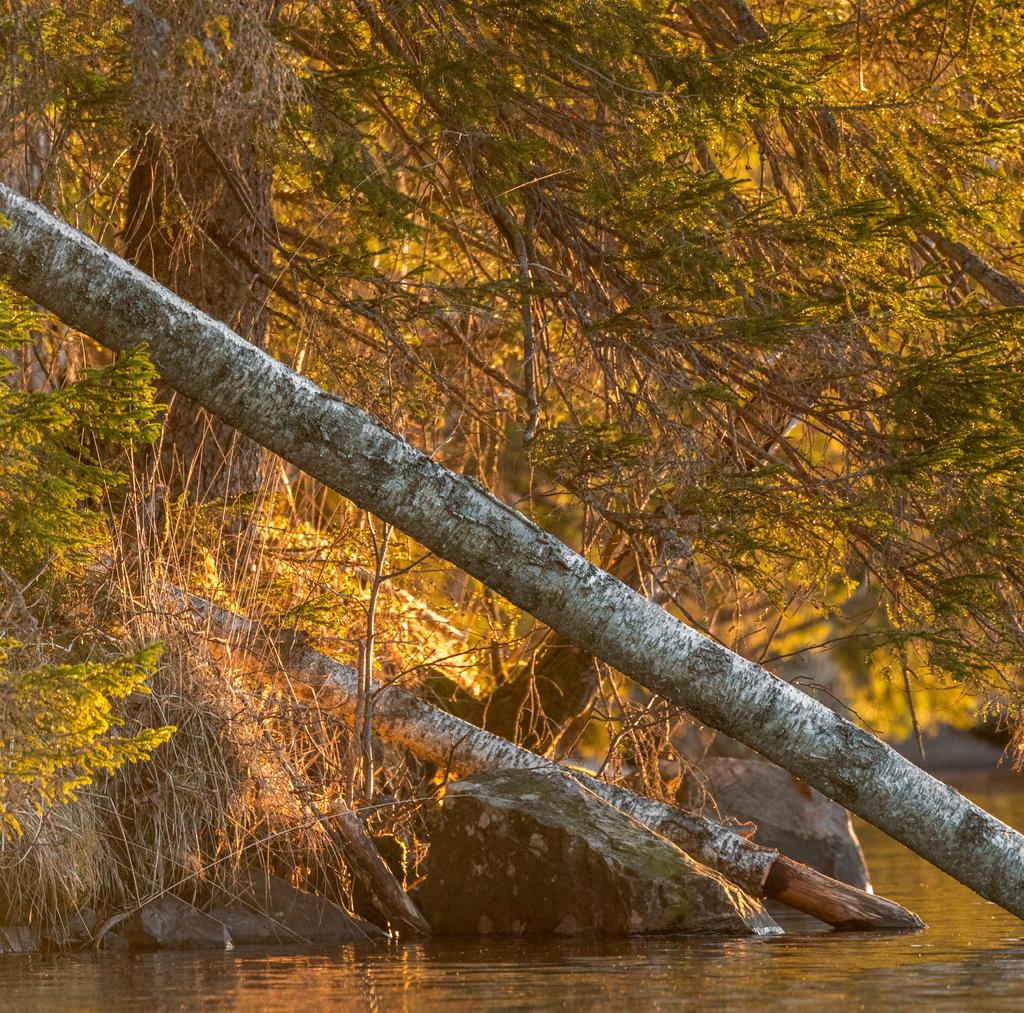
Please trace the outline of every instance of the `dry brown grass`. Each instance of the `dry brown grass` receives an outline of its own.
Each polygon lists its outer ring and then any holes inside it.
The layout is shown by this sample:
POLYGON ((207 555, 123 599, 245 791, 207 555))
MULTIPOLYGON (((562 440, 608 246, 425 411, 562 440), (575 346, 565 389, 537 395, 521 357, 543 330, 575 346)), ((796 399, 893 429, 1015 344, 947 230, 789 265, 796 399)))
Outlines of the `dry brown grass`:
MULTIPOLYGON (((7 923, 32 923, 56 931, 82 906, 93 907, 103 918, 132 909, 167 891, 201 904, 230 892, 240 866, 256 865, 345 903, 352 884, 342 855, 321 821, 343 798, 352 762, 348 727, 292 693, 278 666, 208 640, 189 618, 170 609, 158 589, 170 583, 255 616, 297 615, 312 604, 326 638, 339 655, 350 661, 365 618, 359 573, 363 564, 358 531, 350 530, 355 511, 334 517, 332 525, 315 525, 270 481, 253 503, 201 507, 171 503, 154 524, 144 511, 150 499, 140 479, 111 523, 111 542, 84 582, 67 597, 63 641, 78 627, 80 650, 97 659, 160 640, 165 649, 147 695, 133 695, 122 710, 127 730, 173 725, 177 731, 150 759, 98 779, 72 803, 21 815, 25 833, 0 844, 0 919, 7 923), (334 608, 325 617, 321 600, 328 591, 334 608), (285 502, 285 516, 274 508, 285 502)), ((378 797, 423 795, 415 770, 408 768, 402 755, 379 749, 378 797)), ((393 830, 408 818, 402 806, 377 809, 375 828, 393 830)), ((38 645, 33 661, 44 665, 57 647, 40 627, 28 632, 38 645)))

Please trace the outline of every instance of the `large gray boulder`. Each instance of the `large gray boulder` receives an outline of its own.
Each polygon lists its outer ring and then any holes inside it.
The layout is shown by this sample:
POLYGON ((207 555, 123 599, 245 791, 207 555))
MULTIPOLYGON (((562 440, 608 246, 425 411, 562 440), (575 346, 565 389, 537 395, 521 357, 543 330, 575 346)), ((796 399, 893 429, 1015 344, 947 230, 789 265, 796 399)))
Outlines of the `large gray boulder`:
POLYGON ((496 934, 629 935, 663 933, 717 933, 737 935, 778 930, 760 904, 684 854, 681 850, 565 776, 522 770, 470 777, 449 785, 433 816, 425 880, 412 896, 437 934, 496 934))
POLYGON ((833 878, 865 890, 870 882, 864 857, 847 811, 782 768, 765 760, 709 757, 701 763, 696 777, 692 779, 689 800, 691 808, 715 811, 721 816, 756 825, 753 841, 776 850, 833 878))

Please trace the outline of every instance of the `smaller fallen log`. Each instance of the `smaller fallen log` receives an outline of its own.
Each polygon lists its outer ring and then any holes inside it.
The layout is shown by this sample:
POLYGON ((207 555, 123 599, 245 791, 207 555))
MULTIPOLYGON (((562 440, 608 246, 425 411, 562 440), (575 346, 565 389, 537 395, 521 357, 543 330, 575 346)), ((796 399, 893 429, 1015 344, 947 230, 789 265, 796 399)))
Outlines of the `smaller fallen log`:
POLYGON ((770 869, 764 887, 765 896, 794 909, 810 914, 839 930, 852 931, 866 931, 882 929, 908 929, 924 927, 922 922, 908 910, 893 902, 832 879, 801 863, 780 855, 770 869), (916 924, 894 924, 900 920, 905 920, 908 915, 916 924), (884 923, 887 918, 892 919, 890 924, 884 923))
MULTIPOLYGON (((637 794, 553 762, 453 716, 394 686, 374 686, 374 733, 455 774, 466 775, 516 769, 528 769, 573 776, 605 800, 665 838, 754 897, 773 899, 843 930, 915 930, 924 927, 920 919, 899 904, 839 882, 772 850, 755 844, 716 822, 637 794)), ((266 629, 258 623, 176 589, 167 589, 166 596, 199 623, 206 635, 216 637, 257 656, 275 655, 275 662, 286 670, 292 685, 299 684, 323 707, 351 723, 355 718, 358 683, 356 671, 307 646, 304 636, 266 629)))
POLYGON ((321 812, 304 789, 297 773, 283 756, 278 757, 304 803, 343 854, 353 876, 367 889, 378 910, 390 924, 419 936, 430 935, 428 924, 378 852, 362 820, 342 802, 329 815, 321 812))
POLYGON ((346 859, 354 867, 354 871, 363 881, 380 911, 393 923, 419 936, 430 935, 430 928, 417 906, 410 898, 378 852, 373 841, 359 817, 349 809, 338 809, 330 815, 330 821, 344 845, 343 850, 346 859))

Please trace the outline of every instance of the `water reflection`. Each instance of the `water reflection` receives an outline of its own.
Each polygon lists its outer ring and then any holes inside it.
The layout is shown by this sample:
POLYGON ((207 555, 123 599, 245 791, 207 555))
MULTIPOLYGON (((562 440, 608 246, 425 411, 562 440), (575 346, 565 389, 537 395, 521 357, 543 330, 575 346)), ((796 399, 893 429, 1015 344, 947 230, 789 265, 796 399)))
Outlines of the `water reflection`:
MULTIPOLYGON (((811 920, 789 919, 785 937, 753 939, 665 939, 638 941, 479 941, 347 947, 298 955, 242 950, 214 956, 170 954, 0 958, 0 1000, 5 1008, 23 1010, 260 1010, 335 1009, 469 1011, 485 1007, 509 1010, 576 1009, 599 1004, 627 1008, 820 1008, 832 1002, 861 1007, 1008 1009, 1024 1003, 1024 923, 977 897, 868 827, 861 832, 877 889, 917 911, 931 927, 925 932, 905 936, 843 935, 824 932, 811 920)), ((1012 825, 1024 826, 1024 794, 967 792, 1012 825)))

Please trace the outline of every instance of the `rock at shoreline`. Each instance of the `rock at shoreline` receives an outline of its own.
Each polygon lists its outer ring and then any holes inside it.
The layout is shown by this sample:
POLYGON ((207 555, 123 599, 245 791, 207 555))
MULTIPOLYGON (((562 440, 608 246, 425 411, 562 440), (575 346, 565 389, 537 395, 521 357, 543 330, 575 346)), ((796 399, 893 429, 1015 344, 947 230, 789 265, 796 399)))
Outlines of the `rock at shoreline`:
POLYGON ((1004 759, 1005 743, 998 743, 985 736, 983 729, 957 729, 945 724, 941 724, 923 733, 922 741, 925 751, 924 758, 920 753, 916 739, 913 735, 892 745, 897 751, 925 770, 934 773, 944 779, 952 775, 971 773, 995 773, 1004 759))
POLYGON ((109 930, 103 936, 101 942, 101 947, 105 952, 120 953, 127 953, 132 952, 134 948, 127 938, 123 935, 115 930, 109 930))
POLYGON ((758 827, 752 838, 754 842, 774 849, 831 877, 861 889, 867 888, 870 881, 864 857, 847 811, 780 767, 765 760, 710 757, 701 763, 689 800, 691 807, 699 808, 709 795, 721 815, 745 823, 753 823, 758 827))
POLYGON ((214 906, 209 912, 211 916, 226 926, 235 945, 303 944, 306 940, 289 932, 283 924, 268 915, 260 914, 241 907, 214 906))
POLYGON ((0 953, 35 953, 39 948, 40 940, 38 931, 32 926, 26 925, 14 925, 12 926, 0 926, 0 953))
POLYGON ((235 943, 241 945, 277 943, 294 945, 307 943, 330 944, 365 941, 384 937, 385 933, 378 927, 349 913, 326 898, 297 889, 283 879, 252 869, 240 877, 231 897, 213 908, 211 914, 229 926, 235 943))
MULTIPOLYGON (((223 896, 207 913, 172 895, 165 895, 147 904, 103 936, 103 949, 123 952, 158 949, 175 950, 224 950, 239 945, 300 945, 356 942, 383 938, 385 934, 381 929, 352 915, 326 898, 299 890, 278 877, 253 870, 242 873, 229 895, 223 896)), ((64 945, 79 941, 69 931, 64 945)))
POLYGON ((510 771, 467 778, 449 785, 434 815, 426 878, 412 896, 437 934, 493 934, 631 935, 665 933, 718 933, 736 935, 776 929, 761 905, 665 840, 567 777, 532 771, 510 771))
POLYGON ((64 948, 82 947, 92 942, 98 919, 96 911, 88 905, 77 910, 66 922, 55 924, 47 934, 47 943, 49 947, 64 948))
POLYGON ((118 927, 120 936, 134 949, 206 950, 231 949, 233 945, 230 933, 223 923, 173 895, 166 894, 147 904, 118 927))

